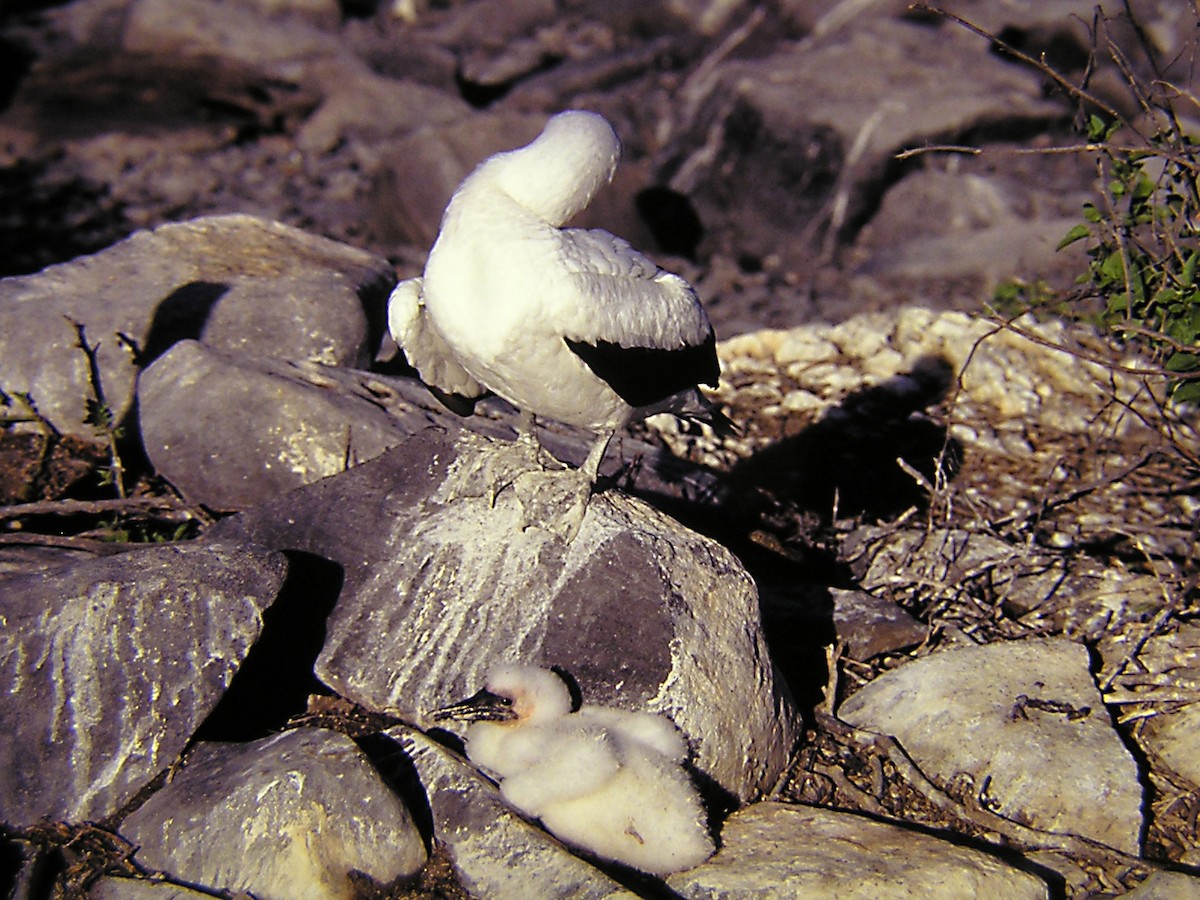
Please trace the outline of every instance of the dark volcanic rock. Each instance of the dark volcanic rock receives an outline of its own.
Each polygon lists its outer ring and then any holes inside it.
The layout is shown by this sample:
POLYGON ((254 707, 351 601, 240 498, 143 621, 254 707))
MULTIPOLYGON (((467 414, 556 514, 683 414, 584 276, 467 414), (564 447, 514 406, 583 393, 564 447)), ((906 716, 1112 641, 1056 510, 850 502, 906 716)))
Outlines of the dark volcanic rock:
POLYGON ((8 578, 3 587, 0 669, 8 688, 0 702, 0 809, 9 824, 29 824, 44 816, 77 821, 110 816, 173 761, 220 698, 261 629, 261 614, 274 600, 282 584, 286 564, 282 555, 247 546, 216 543, 148 547, 112 557, 79 563, 62 572, 8 578))
POLYGON ((464 434, 456 442, 427 431, 368 463, 219 523, 213 535, 317 554, 343 565, 346 577, 315 671, 337 693, 370 708, 392 710, 410 721, 423 722, 425 713, 478 688, 489 666, 506 659, 566 667, 578 680, 588 702, 666 713, 692 741, 697 767, 732 794, 746 798, 768 791, 786 763, 797 735, 797 722, 765 651, 754 584, 735 558, 724 549, 635 500, 610 492, 593 496, 579 533, 569 544, 541 526, 523 530, 523 512, 513 489, 501 489, 493 504, 472 490, 475 483, 491 484, 521 451, 464 434))

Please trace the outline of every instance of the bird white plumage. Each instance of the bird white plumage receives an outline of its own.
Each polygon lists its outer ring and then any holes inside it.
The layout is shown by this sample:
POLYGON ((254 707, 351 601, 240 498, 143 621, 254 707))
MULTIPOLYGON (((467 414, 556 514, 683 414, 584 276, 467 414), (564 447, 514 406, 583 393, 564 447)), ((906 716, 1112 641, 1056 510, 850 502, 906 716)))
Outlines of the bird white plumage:
POLYGON ((483 691, 466 701, 437 711, 436 718, 470 720, 465 739, 468 758, 497 777, 502 795, 514 808, 540 820, 549 831, 565 842, 650 873, 665 874, 694 867, 708 858, 714 850, 699 797, 681 765, 688 749, 682 735, 668 720, 654 714, 586 705, 573 713, 570 691, 556 672, 534 666, 507 664, 490 671, 483 691))
POLYGON ((621 147, 615 133, 605 118, 586 111, 567 111, 552 117, 539 137, 525 147, 491 156, 466 178, 449 202, 422 277, 400 283, 389 301, 389 326, 396 341, 427 384, 443 393, 476 396, 490 389, 522 410, 524 427, 532 432, 534 415, 597 431, 598 439, 580 470, 591 488, 612 434, 630 421, 662 411, 711 420, 719 415, 697 389, 698 383, 716 384, 719 372, 712 328, 692 288, 681 278, 662 269, 623 240, 604 231, 562 228, 613 175, 621 147))

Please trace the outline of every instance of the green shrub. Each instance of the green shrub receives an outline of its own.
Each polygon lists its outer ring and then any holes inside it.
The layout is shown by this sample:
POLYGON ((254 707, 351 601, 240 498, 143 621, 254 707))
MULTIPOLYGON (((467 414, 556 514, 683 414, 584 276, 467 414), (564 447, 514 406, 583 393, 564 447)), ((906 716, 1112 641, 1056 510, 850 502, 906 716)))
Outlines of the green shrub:
POLYGON ((1169 103, 1158 115, 1164 125, 1141 146, 1127 147, 1115 141, 1124 123, 1093 114, 1087 123, 1088 139, 1096 154, 1103 187, 1098 202, 1085 204, 1083 222, 1071 229, 1058 246, 1063 247, 1086 239, 1089 268, 1079 281, 1101 304, 1099 322, 1123 338, 1142 342, 1162 365, 1173 400, 1200 403, 1200 283, 1197 279, 1200 196, 1197 181, 1200 163, 1195 142, 1183 130, 1169 103))

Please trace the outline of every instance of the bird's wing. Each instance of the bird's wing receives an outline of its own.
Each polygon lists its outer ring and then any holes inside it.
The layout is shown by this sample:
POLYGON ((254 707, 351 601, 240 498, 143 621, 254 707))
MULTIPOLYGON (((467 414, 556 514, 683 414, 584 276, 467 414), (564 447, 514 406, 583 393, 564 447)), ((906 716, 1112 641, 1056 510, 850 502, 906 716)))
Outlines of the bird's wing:
POLYGON ((579 715, 590 721, 604 725, 611 734, 617 734, 622 742, 629 741, 653 750, 674 762, 681 762, 687 757, 687 741, 677 727, 665 717, 649 712, 585 705, 579 711, 579 715))
POLYGON ((389 330, 408 361, 439 400, 454 412, 464 415, 470 415, 475 401, 487 392, 457 361, 451 349, 426 315, 422 297, 422 279, 418 277, 400 282, 392 291, 387 305, 389 330))
POLYGON ((602 729, 576 727, 573 715, 536 728, 542 751, 538 758, 519 771, 510 771, 501 782, 501 792, 510 803, 530 815, 541 817, 548 806, 594 792, 616 775, 621 766, 616 749, 602 729))
POLYGON ((559 233, 560 255, 571 283, 570 299, 563 304, 564 338, 571 350, 628 402, 635 407, 648 405, 701 383, 716 385, 719 373, 713 330, 692 288, 682 278, 662 270, 620 238, 603 231, 569 229, 559 233))

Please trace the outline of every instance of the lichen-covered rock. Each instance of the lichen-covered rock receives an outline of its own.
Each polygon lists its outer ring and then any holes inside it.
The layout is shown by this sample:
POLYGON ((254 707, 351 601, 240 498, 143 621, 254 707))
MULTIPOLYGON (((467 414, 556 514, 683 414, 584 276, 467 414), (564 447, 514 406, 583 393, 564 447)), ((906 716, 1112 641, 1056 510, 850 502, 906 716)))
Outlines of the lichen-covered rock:
POLYGON ((427 860, 424 842, 403 802, 390 790, 351 738, 323 729, 302 728, 246 744, 202 743, 189 752, 186 767, 125 820, 120 832, 137 847, 136 861, 147 867, 167 872, 180 881, 218 890, 246 891, 265 900, 332 900, 356 896, 349 874, 357 871, 384 885, 416 872, 427 860))
POLYGON ((262 611, 275 600, 287 569, 283 555, 242 544, 198 543, 144 547, 120 555, 77 563, 61 571, 6 578, 0 600, 0 673, 7 688, 0 698, 0 815, 12 825, 30 824, 45 816, 72 821, 101 819, 112 814, 178 757, 197 727, 213 709, 260 632, 262 611))

